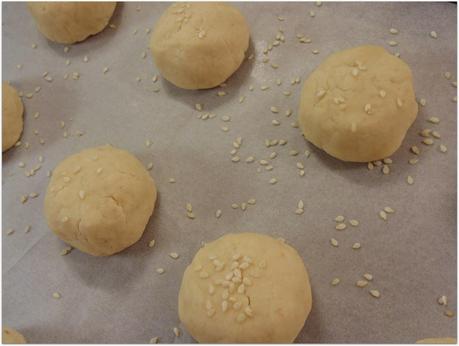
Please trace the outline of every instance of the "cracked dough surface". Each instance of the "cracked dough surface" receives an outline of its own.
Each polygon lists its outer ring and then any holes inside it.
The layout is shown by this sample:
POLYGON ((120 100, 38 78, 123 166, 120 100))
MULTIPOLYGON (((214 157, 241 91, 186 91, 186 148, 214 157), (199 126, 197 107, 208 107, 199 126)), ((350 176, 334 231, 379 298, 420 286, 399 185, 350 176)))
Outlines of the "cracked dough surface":
POLYGON ((69 44, 85 40, 88 36, 96 34, 103 30, 107 26, 116 6, 116 2, 29 2, 28 5, 29 10, 34 19, 39 30, 45 37, 52 41, 64 44, 69 44))
POLYGON ((106 145, 84 150, 65 159, 54 169, 47 191, 45 199, 45 214, 49 226, 62 240, 84 252, 97 256, 113 255, 138 241, 142 235, 154 208, 157 194, 155 183, 139 160, 126 151, 106 145))
POLYGON ((24 336, 14 329, 9 327, 3 327, 2 339, 2 343, 5 344, 25 344, 26 342, 26 338, 25 340, 24 336))
POLYGON ((312 306, 311 290, 307 271, 301 258, 296 250, 281 240, 257 233, 244 233, 234 234, 230 233, 206 245, 198 251, 190 265, 186 269, 183 277, 179 295, 179 316, 189 333, 200 343, 289 343, 294 341, 303 326, 312 306))
POLYGON ((417 116, 418 108, 413 87, 412 74, 408 65, 400 59, 389 53, 383 47, 367 45, 340 51, 331 55, 317 68, 311 74, 305 82, 301 94, 299 116, 299 123, 305 138, 334 157, 344 161, 367 162, 381 159, 391 156, 400 146, 407 131, 417 116))
POLYGON ((239 67, 243 61, 249 45, 249 28, 244 17, 237 9, 230 5, 223 3, 177 3, 168 7, 157 23, 151 36, 150 47, 156 65, 165 79, 177 86, 186 89, 204 89, 218 86, 231 76, 239 67))
POLYGON ((17 90, 11 86, 7 82, 3 82, 2 97, 3 97, 2 116, 2 150, 3 152, 11 148, 19 139, 23 130, 23 115, 24 109, 22 101, 19 96, 17 90))

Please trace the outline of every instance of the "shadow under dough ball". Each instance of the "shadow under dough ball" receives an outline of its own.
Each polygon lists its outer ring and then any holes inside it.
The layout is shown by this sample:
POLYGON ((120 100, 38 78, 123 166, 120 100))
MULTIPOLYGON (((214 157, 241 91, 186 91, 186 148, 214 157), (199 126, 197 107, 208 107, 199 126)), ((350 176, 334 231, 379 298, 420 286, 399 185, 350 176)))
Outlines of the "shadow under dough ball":
POLYGON ((70 44, 84 40, 88 37, 96 34, 103 30, 107 25, 116 7, 116 2, 29 2, 28 5, 29 10, 33 17, 40 32, 51 41, 64 44, 70 44))
POLYGON ((299 114, 299 124, 306 139, 332 156, 344 161, 363 162, 373 161, 389 157, 399 148, 409 128, 416 118, 418 110, 410 68, 405 62, 386 51, 383 47, 367 45, 340 51, 329 56, 319 67, 314 70, 305 82, 301 94, 299 114))
POLYGON ((23 130, 23 115, 24 109, 22 101, 18 94, 17 90, 11 86, 7 82, 3 82, 2 88, 2 96, 3 100, 2 111, 2 152, 3 152, 11 148, 19 139, 23 130))
POLYGON ((61 239, 77 249, 95 256, 106 256, 119 252, 135 243, 140 239, 153 212, 157 196, 157 192, 154 181, 138 159, 126 151, 107 145, 84 150, 65 159, 54 170, 45 196, 45 215, 50 229, 61 239))
POLYGON ((20 333, 14 329, 9 327, 3 327, 2 338, 2 343, 5 344, 23 344, 27 343, 25 337, 20 333))
POLYGON ((164 78, 176 86, 186 89, 204 89, 216 87, 226 81, 239 67, 243 61, 249 45, 249 28, 243 15, 233 6, 223 3, 199 3, 180 3, 174 4, 167 8, 156 24, 150 40, 150 48, 156 65, 164 78))
POLYGON ((303 262, 297 251, 282 240, 255 233, 240 233, 238 234, 228 234, 206 245, 199 250, 184 273, 179 294, 178 303, 179 318, 193 338, 201 343, 292 343, 303 327, 312 307, 312 297, 308 274, 303 262))

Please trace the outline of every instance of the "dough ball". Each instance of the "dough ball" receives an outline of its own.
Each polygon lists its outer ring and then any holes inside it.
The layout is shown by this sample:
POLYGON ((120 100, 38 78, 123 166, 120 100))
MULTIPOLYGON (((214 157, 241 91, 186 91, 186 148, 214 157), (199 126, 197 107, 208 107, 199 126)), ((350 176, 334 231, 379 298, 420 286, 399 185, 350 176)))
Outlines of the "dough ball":
POLYGON ((150 46, 156 65, 165 79, 177 86, 186 89, 206 89, 218 86, 231 76, 239 67, 244 59, 246 51, 249 45, 249 29, 244 17, 236 8, 222 2, 218 3, 207 2, 203 3, 194 2, 192 3, 179 3, 171 5, 160 18, 153 31, 150 42, 150 46))
POLYGON ((107 26, 116 6, 116 2, 29 2, 28 7, 33 17, 40 32, 50 40, 56 42, 64 44, 69 44, 85 40, 88 36, 96 34, 103 30, 107 26))
POLYGON ((455 338, 445 337, 443 338, 428 338, 416 341, 417 344, 457 344, 457 340, 455 338))
POLYGON ((4 344, 25 344, 26 340, 22 334, 12 328, 8 327, 3 327, 2 342, 4 344))
POLYGON ((332 156, 344 161, 367 162, 381 159, 391 156, 400 146, 407 131, 417 116, 418 108, 413 87, 412 76, 409 66, 400 59, 389 53, 382 47, 368 45, 340 51, 329 56, 306 80, 301 95, 299 117, 299 123, 306 139, 332 156))
POLYGON ((2 126, 2 151, 4 152, 13 146, 19 139, 23 130, 23 113, 24 109, 22 101, 19 96, 17 90, 9 85, 7 82, 3 82, 3 89, 2 94, 3 100, 2 113, 3 111, 2 126))
POLYGON ((206 245, 198 251, 192 262, 185 271, 179 294, 179 318, 191 335, 200 343, 292 343, 302 328, 311 309, 312 299, 308 274, 301 258, 295 250, 283 241, 265 235, 253 233, 241 233, 239 234, 228 234, 206 245))
POLYGON ((140 162, 128 152, 107 145, 84 150, 67 158, 58 165, 53 172, 51 180, 48 186, 45 201, 45 213, 49 227, 64 241, 82 251, 95 256, 108 256, 123 250, 139 240, 154 209, 157 193, 154 181, 140 162))

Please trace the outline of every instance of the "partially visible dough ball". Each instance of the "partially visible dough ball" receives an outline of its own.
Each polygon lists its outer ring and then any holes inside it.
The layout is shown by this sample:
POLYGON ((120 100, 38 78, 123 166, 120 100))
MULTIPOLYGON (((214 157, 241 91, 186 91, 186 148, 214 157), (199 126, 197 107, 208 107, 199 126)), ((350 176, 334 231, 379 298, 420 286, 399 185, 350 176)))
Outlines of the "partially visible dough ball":
POLYGON ((306 139, 336 158, 346 161, 367 162, 381 159, 391 156, 400 146, 407 131, 417 116, 418 108, 414 91, 411 70, 407 64, 381 47, 368 45, 340 51, 329 56, 305 81, 300 100, 299 123, 306 139))
POLYGON ((3 82, 2 87, 3 87, 2 94, 3 100, 2 113, 2 151, 4 152, 13 146, 19 139, 23 130, 23 115, 24 109, 23 104, 15 88, 11 87, 7 82, 3 82))
POLYGON ((444 337, 442 338, 428 338, 416 341, 417 344, 457 344, 457 339, 448 337, 444 337))
POLYGON ((198 251, 193 260, 184 273, 178 299, 179 318, 191 335, 200 343, 292 343, 303 327, 312 306, 312 294, 307 271, 301 258, 296 250, 281 240, 257 233, 241 233, 239 234, 228 234, 206 245, 198 251))
POLYGON ((151 36, 150 46, 156 65, 165 79, 177 86, 186 89, 206 89, 218 86, 231 76, 239 67, 244 59, 246 51, 249 45, 249 28, 242 14, 235 7, 221 2, 217 3, 207 2, 203 3, 194 2, 190 3, 177 3, 168 7, 157 23, 151 36))
POLYGON ((45 214, 50 228, 64 241, 84 252, 97 256, 108 256, 123 250, 139 240, 154 209, 157 193, 154 181, 139 160, 126 151, 115 148, 107 145, 84 150, 65 159, 54 170, 47 191, 45 199, 45 214))
POLYGON ((69 44, 85 40, 88 36, 96 34, 103 30, 107 26, 116 6, 116 2, 29 2, 28 7, 33 17, 40 32, 50 40, 64 44, 69 44))
POLYGON ((25 344, 26 342, 26 338, 25 340, 24 336, 14 329, 9 327, 3 327, 2 339, 2 343, 5 344, 25 344))

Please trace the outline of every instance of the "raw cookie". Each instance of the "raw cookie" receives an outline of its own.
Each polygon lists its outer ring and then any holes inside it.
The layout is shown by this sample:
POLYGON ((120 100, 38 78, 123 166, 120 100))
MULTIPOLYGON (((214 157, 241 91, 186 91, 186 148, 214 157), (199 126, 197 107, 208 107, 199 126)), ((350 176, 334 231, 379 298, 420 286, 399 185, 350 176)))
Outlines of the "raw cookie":
POLYGON ((340 51, 329 56, 305 81, 300 100, 299 123, 306 139, 333 156, 344 161, 367 162, 382 159, 390 156, 399 148, 408 129, 415 120, 418 110, 414 91, 411 71, 407 64, 381 47, 368 45, 340 51))
POLYGON ((26 342, 26 338, 25 340, 24 336, 14 329, 9 327, 3 327, 2 339, 2 343, 5 344, 25 344, 26 342))
POLYGON ((2 87, 3 87, 2 94, 3 100, 2 113, 3 111, 2 120, 2 152, 6 151, 14 145, 19 139, 23 130, 23 113, 24 109, 22 101, 19 96, 17 91, 6 82, 3 82, 2 87))
POLYGON ((457 344, 457 340, 455 338, 445 337, 443 338, 428 338, 416 341, 417 344, 457 344))
POLYGON ((156 65, 165 79, 177 86, 186 89, 204 89, 216 87, 222 83, 238 69, 244 59, 245 53, 249 45, 249 28, 242 14, 232 6, 222 2, 216 3, 208 2, 202 3, 195 2, 191 3, 177 3, 168 7, 157 23, 151 36, 150 46, 156 65))
POLYGON ((86 253, 97 256, 105 256, 114 254, 130 246, 139 240, 154 209, 157 193, 154 181, 140 162, 128 152, 107 145, 84 150, 65 159, 54 170, 47 191, 45 199, 45 214, 50 228, 64 241, 86 253))
POLYGON ((96 34, 103 30, 107 25, 113 13, 116 6, 116 2, 29 2, 28 5, 29 10, 33 17, 40 32, 50 40, 64 44, 69 44, 85 40, 88 36, 96 34))
POLYGON ((228 234, 206 245, 198 251, 192 262, 185 271, 180 289, 178 302, 179 318, 189 332, 199 343, 289 343, 294 341, 304 324, 312 306, 311 290, 308 275, 303 262, 296 250, 281 240, 257 233, 241 233, 237 234, 228 234))

